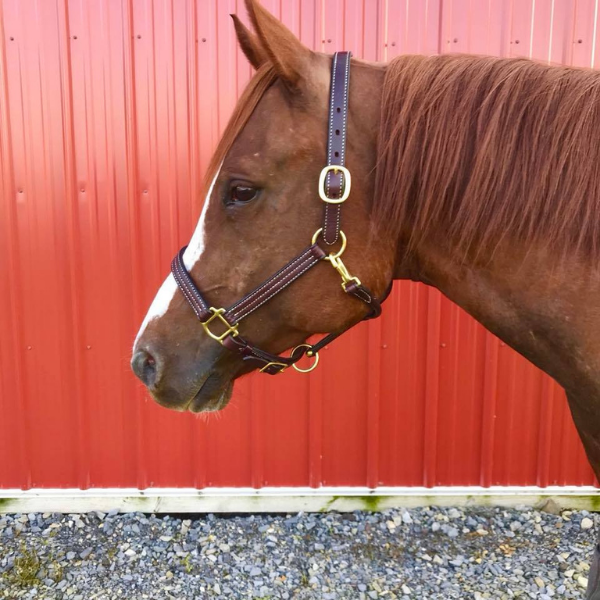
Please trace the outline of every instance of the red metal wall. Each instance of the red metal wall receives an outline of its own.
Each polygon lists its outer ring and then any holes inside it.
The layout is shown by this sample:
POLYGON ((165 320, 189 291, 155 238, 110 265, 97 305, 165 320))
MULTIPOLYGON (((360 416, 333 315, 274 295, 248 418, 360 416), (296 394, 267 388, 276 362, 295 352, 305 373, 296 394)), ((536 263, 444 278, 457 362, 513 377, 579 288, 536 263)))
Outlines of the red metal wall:
MULTIPOLYGON (((201 208, 197 199, 204 168, 250 71, 235 42, 229 12, 244 13, 241 0, 0 0, 0 487, 351 485, 401 485, 592 484, 593 478, 575 433, 564 397, 557 386, 432 289, 406 283, 397 285, 380 321, 357 328, 323 354, 322 367, 310 376, 252 377, 238 384, 234 401, 223 414, 208 419, 168 412, 149 401, 128 367, 131 342, 175 252, 190 236, 201 208)), ((358 56, 381 61, 401 53, 468 52, 524 56, 586 66, 599 63, 598 4, 595 0, 263 0, 310 47, 322 50, 350 49, 358 56)))

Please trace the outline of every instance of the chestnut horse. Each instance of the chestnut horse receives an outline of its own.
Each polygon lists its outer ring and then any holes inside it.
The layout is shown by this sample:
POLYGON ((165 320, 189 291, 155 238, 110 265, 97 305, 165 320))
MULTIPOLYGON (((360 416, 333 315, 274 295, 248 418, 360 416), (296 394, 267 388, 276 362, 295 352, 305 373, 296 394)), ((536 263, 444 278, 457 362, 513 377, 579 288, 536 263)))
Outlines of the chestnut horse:
MULTIPOLYGON (((377 296, 382 297, 393 279, 409 279, 434 286, 565 388, 573 418, 596 476, 600 477, 600 72, 590 70, 544 65, 529 60, 449 55, 441 56, 400 56, 387 65, 351 59, 346 164, 352 175, 352 194, 344 209, 342 226, 349 241, 343 262, 377 296)), ((255 34, 233 17, 241 48, 257 72, 243 94, 208 169, 206 197, 201 216, 182 262, 213 307, 228 306, 273 274, 308 244, 324 218, 316 187, 327 153, 331 56, 310 51, 255 0, 245 0, 255 34)), ((176 410, 213 411, 227 406, 234 379, 256 368, 206 335, 171 274, 158 292, 135 341, 132 367, 159 404, 176 410)), ((364 317, 365 305, 340 291, 339 274, 325 266, 312 269, 251 315, 240 325, 244 337, 273 354, 298 346, 315 333, 343 331, 364 317)), ((592 573, 589 597, 600 598, 600 586, 592 573)))

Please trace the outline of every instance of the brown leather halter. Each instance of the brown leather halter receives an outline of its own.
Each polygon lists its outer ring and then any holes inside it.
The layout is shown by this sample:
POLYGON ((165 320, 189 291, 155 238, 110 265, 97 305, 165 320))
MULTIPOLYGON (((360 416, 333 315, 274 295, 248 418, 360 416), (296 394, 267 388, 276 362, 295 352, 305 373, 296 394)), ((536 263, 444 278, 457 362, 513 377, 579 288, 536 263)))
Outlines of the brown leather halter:
POLYGON ((273 375, 280 373, 290 366, 301 372, 309 372, 317 366, 320 350, 347 330, 331 333, 315 344, 302 344, 293 349, 289 357, 272 354, 256 347, 239 335, 238 326, 241 320, 248 316, 321 261, 328 260, 341 276, 343 291, 367 304, 368 312, 362 320, 378 317, 381 313, 381 303, 389 292, 389 288, 381 302, 355 277, 350 274, 341 259, 347 243, 346 237, 340 226, 341 208, 351 191, 351 174, 345 167, 345 154, 348 108, 348 92, 350 68, 350 52, 338 52, 333 57, 331 83, 327 165, 321 172, 319 183, 319 194, 325 205, 324 225, 314 234, 311 244, 281 269, 241 299, 228 308, 210 307, 196 286, 183 262, 184 246, 172 262, 171 269, 176 282, 209 336, 230 350, 239 353, 244 361, 255 362, 260 371, 273 375), (320 235, 326 246, 331 246, 340 241, 342 247, 336 252, 326 252, 316 243, 320 235), (315 359, 309 369, 300 369, 294 364, 306 355, 315 359), (210 328, 219 323, 226 328, 221 333, 216 333, 210 328))

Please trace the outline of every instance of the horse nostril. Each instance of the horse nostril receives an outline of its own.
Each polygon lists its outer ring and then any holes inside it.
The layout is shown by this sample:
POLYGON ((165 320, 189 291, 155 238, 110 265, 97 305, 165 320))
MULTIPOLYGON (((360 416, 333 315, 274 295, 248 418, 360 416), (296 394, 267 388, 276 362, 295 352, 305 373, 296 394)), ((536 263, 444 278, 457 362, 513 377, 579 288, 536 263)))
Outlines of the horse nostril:
POLYGON ((156 384, 158 377, 158 370, 157 359, 145 350, 139 350, 133 357, 131 363, 132 369, 136 375, 146 386, 151 387, 156 384))

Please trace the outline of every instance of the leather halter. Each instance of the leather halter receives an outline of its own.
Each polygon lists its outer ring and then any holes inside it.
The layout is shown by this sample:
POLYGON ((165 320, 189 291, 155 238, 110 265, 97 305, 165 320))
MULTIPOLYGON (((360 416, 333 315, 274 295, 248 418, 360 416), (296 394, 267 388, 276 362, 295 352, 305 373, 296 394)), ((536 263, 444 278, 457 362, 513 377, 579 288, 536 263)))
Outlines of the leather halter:
POLYGON ((381 302, 355 277, 350 274, 341 259, 347 243, 346 236, 340 227, 341 207, 349 195, 351 187, 351 174, 345 167, 345 154, 348 108, 348 91, 350 68, 350 52, 334 53, 332 68, 328 141, 327 166, 322 170, 319 183, 319 195, 325 204, 324 225, 314 234, 311 244, 292 260, 268 279, 228 308, 217 308, 209 306, 194 282, 184 264, 183 257, 186 247, 182 248, 172 262, 171 269, 176 282, 208 335, 230 350, 239 354, 243 360, 252 363, 263 372, 273 375, 280 373, 290 366, 301 372, 309 372, 318 365, 318 351, 347 330, 331 333, 313 345, 301 344, 292 350, 290 356, 276 355, 257 348, 242 337, 238 330, 239 323, 321 261, 328 260, 341 276, 343 291, 367 304, 368 311, 363 320, 378 317, 381 313, 381 302), (315 358, 313 364, 307 369, 300 369, 294 364, 305 355, 315 358), (325 252, 317 242, 320 236, 326 246, 331 246, 341 240, 341 248, 336 252, 325 252), (214 333, 214 326, 221 324, 222 333, 214 333))

